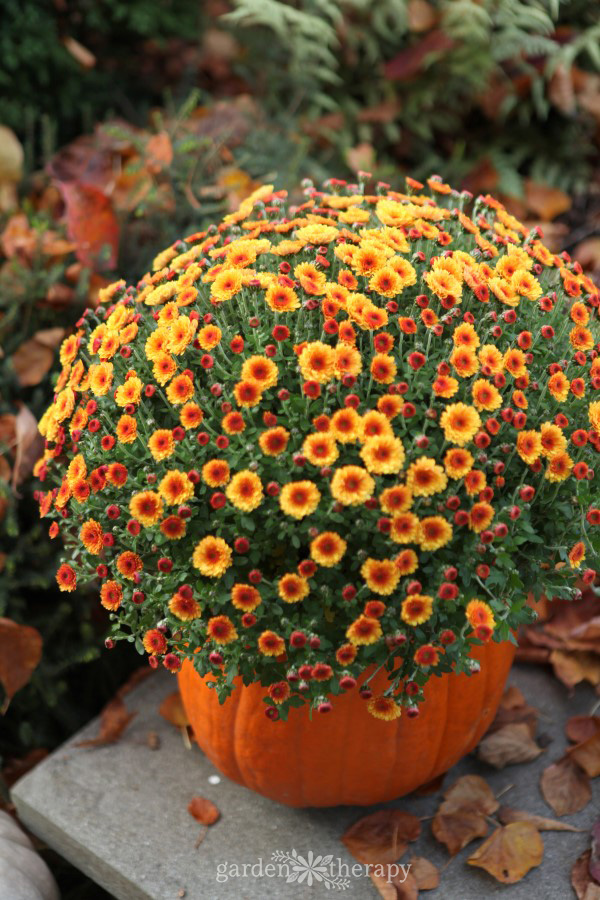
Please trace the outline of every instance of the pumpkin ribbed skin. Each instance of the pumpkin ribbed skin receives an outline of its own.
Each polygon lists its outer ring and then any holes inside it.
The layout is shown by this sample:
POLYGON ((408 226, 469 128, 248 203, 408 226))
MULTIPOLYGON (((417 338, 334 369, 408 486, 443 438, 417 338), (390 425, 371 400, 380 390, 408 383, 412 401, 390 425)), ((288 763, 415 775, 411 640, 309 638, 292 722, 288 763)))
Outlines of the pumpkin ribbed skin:
MULTIPOLYGON (((405 716, 389 722, 372 718, 356 688, 336 698, 332 713, 324 715, 314 714, 310 721, 307 706, 291 710, 287 722, 269 722, 263 714, 265 689, 259 683, 245 687, 240 682, 223 706, 187 660, 178 676, 183 703, 199 746, 216 767, 231 779, 274 800, 294 807, 346 805, 369 805, 398 798, 446 771, 475 746, 493 720, 514 655, 514 645, 507 643, 478 646, 472 655, 481 662, 481 672, 476 676, 446 675, 428 681, 419 717, 412 720, 405 716)), ((370 684, 376 692, 386 689, 386 673, 379 673, 370 684)))

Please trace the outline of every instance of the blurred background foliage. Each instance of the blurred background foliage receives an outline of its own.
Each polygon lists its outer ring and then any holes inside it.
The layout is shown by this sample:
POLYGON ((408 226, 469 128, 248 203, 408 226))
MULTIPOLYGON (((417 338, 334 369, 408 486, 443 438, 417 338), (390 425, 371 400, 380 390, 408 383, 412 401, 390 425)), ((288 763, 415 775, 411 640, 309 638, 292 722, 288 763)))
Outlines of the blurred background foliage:
MULTIPOLYGON (((82 308, 95 303, 98 289, 118 275, 137 281, 159 248, 231 210, 261 182, 290 188, 302 178, 351 177, 361 169, 398 186, 407 172, 416 177, 438 173, 458 187, 499 194, 513 212, 529 222, 542 222, 550 246, 568 248, 593 273, 600 265, 598 152, 600 140, 600 25, 597 4, 581 0, 144 0, 3 0, 0 45, 0 618, 35 629, 42 642, 42 657, 27 685, 10 698, 0 661, 0 705, 4 702, 0 747, 6 782, 67 736, 99 709, 138 661, 133 654, 100 651, 106 622, 96 602, 84 591, 59 595, 54 586, 57 548, 37 515, 31 469, 41 447, 35 424, 52 397, 52 371, 58 346, 82 308)), ((11 633, 0 624, 0 651, 11 633)))

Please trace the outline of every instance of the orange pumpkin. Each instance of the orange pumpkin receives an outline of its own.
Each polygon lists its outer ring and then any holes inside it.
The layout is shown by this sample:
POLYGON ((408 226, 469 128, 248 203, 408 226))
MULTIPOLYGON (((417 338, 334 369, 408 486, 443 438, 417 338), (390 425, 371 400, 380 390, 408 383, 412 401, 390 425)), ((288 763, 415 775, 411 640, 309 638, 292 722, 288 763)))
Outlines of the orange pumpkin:
MULTIPOLYGON (((196 672, 188 660, 179 674, 180 693, 197 742, 209 759, 229 778, 270 798, 293 807, 348 805, 369 805, 398 798, 446 771, 477 744, 495 715, 514 654, 514 645, 490 643, 475 649, 473 656, 482 663, 479 675, 447 675, 429 680, 418 719, 403 717, 389 722, 372 718, 356 688, 336 698, 332 713, 310 715, 307 707, 291 709, 287 722, 266 720, 262 685, 242 686, 240 679, 228 701, 220 706, 216 694, 196 672)), ((380 672, 369 685, 378 693, 387 687, 386 673, 380 672)))

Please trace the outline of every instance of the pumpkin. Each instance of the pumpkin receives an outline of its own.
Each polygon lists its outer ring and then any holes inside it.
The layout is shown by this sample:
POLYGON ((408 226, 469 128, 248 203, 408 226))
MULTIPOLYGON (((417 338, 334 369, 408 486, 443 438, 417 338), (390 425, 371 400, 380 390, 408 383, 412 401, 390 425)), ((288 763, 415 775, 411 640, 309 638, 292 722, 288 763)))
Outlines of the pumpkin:
MULTIPOLYGON (((332 713, 310 717, 306 707, 291 709, 288 720, 271 722, 264 717, 263 688, 258 682, 245 687, 238 678, 233 694, 220 706, 215 691, 206 686, 211 677, 201 678, 187 660, 178 676, 183 703, 199 746, 219 770, 233 780, 272 799, 293 807, 345 805, 367 805, 394 800, 445 772, 476 745, 494 718, 515 650, 512 643, 490 643, 474 649, 472 656, 482 664, 478 675, 446 674, 428 681, 419 717, 412 719, 405 715, 390 722, 370 717, 357 688, 337 697, 332 713)), ((380 671, 369 684, 375 692, 386 690, 386 673, 380 671)))
POLYGON ((0 897, 9 900, 59 900, 58 887, 49 869, 34 849, 30 841, 11 816, 0 810, 0 897))

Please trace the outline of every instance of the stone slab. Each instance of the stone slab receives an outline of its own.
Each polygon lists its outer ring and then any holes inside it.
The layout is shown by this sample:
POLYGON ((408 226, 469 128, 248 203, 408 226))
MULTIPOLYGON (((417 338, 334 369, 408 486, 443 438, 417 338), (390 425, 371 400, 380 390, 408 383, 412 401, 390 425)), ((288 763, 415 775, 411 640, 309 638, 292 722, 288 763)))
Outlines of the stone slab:
MULTIPOLYGON (((256 898, 314 900, 335 895, 370 899, 379 896, 367 876, 351 876, 344 890, 327 889, 323 883, 287 883, 285 875, 266 875, 274 852, 333 855, 335 868, 356 864, 339 840, 346 827, 368 811, 358 807, 294 810, 279 805, 221 777, 196 746, 187 750, 180 734, 157 713, 161 699, 177 687, 173 677, 158 671, 125 697, 128 707, 139 712, 118 744, 94 749, 76 748, 75 743, 96 736, 99 722, 93 721, 17 783, 11 793, 23 824, 119 900, 252 900, 256 898), (187 812, 188 802, 195 793, 212 799, 222 811, 222 820, 209 829, 200 847, 194 846, 201 829, 187 812), (254 873, 217 882, 217 867, 226 865, 228 873, 232 864, 254 866, 254 873), (159 749, 149 748, 148 732, 159 735, 159 749)), ((540 731, 550 740, 546 751, 534 762, 497 771, 471 757, 456 765, 444 781, 448 787, 460 774, 481 774, 497 793, 506 789, 502 803, 543 815, 554 816, 539 794, 539 777, 544 767, 561 755, 565 747, 564 724, 569 715, 589 713, 598 699, 587 686, 579 686, 570 698, 566 689, 543 668, 515 666, 508 682, 519 686, 530 703, 540 709, 540 731)), ((545 856, 542 864, 517 885, 503 886, 481 871, 466 865, 467 849, 448 863, 447 851, 431 837, 429 822, 425 821, 422 835, 413 850, 444 868, 440 889, 425 895, 446 900, 475 900, 496 896, 513 900, 561 900, 573 896, 569 882, 572 863, 589 844, 588 833, 544 832, 545 856)), ((410 796, 392 804, 422 817, 432 816, 439 802, 438 795, 422 797, 410 796)), ((595 779, 593 800, 583 811, 564 820, 587 830, 600 814, 600 779, 595 779)))

